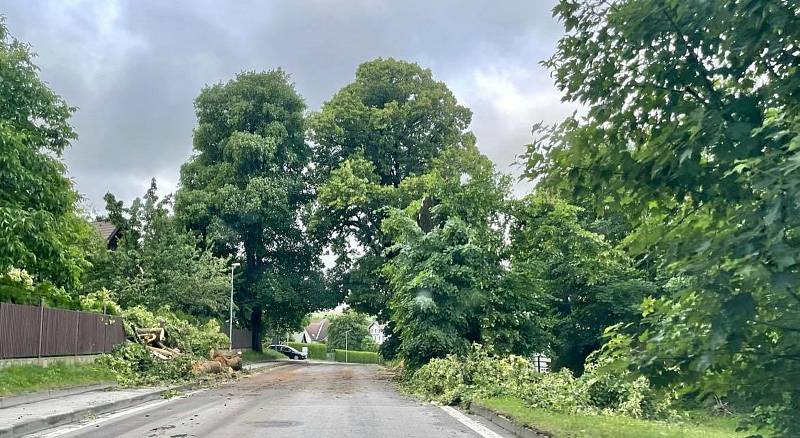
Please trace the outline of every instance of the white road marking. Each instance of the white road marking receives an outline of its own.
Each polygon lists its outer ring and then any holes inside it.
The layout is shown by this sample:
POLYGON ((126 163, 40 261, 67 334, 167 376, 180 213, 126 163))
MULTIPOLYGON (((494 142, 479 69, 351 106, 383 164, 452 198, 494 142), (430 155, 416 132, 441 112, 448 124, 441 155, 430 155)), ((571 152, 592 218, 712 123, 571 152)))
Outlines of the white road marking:
POLYGON ((57 437, 89 427, 95 426, 117 418, 137 412, 153 408, 176 400, 185 398, 194 394, 205 391, 207 389, 201 389, 187 393, 183 396, 149 402, 144 404, 125 409, 108 414, 102 414, 97 418, 88 422, 83 423, 71 424, 61 427, 49 433, 42 435, 35 435, 44 438, 57 437))
POLYGON ((458 410, 450 406, 440 406, 442 410, 443 410, 451 416, 477 433, 484 438, 503 438, 502 436, 483 425, 465 415, 458 410))

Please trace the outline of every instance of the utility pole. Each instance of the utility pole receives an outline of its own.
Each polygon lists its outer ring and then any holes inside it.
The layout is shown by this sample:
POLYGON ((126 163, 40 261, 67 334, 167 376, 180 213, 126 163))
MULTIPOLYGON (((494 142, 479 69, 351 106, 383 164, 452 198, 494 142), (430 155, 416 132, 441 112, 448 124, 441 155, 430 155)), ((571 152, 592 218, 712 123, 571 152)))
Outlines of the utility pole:
POLYGON ((238 263, 233 263, 231 266, 231 289, 230 296, 229 319, 229 351, 232 351, 232 337, 233 315, 233 307, 234 285, 234 269, 241 265, 238 263))

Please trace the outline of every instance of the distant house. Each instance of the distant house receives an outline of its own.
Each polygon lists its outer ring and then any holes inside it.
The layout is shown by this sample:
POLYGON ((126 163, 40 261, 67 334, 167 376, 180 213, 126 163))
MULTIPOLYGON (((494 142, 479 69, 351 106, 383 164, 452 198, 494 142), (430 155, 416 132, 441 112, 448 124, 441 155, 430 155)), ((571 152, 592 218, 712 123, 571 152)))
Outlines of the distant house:
POLYGON ((371 337, 376 344, 381 345, 385 341, 386 337, 384 331, 386 324, 381 324, 374 320, 370 325, 368 329, 371 337))
POLYGON ((539 354, 535 354, 530 357, 531 361, 537 371, 542 372, 549 372, 550 368, 551 359, 549 357, 539 354))
POLYGON ((111 250, 115 250, 121 237, 121 229, 109 221, 94 221, 90 223, 95 230, 105 241, 107 249, 111 250))
POLYGON ((330 325, 330 320, 326 318, 314 321, 313 321, 304 329, 299 338, 299 342, 307 343, 316 342, 326 342, 330 325))

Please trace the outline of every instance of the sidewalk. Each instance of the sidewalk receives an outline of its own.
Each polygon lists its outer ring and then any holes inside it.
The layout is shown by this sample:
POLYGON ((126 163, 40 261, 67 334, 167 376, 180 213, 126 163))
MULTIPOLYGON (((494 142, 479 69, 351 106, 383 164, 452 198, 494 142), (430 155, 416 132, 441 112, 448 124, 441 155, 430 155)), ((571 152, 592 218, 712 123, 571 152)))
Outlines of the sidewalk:
MULTIPOLYGON (((119 389, 103 387, 57 391, 53 391, 51 398, 32 397, 30 402, 22 403, 0 409, 0 438, 19 437, 57 426, 82 420, 86 417, 119 410, 161 398, 164 392, 170 390, 184 391, 196 387, 194 382, 185 385, 127 389, 119 389)), ((285 360, 247 365, 246 369, 256 372, 284 364, 285 360)))
POLYGON ((0 410, 0 437, 17 437, 36 432, 54 426, 80 420, 87 416, 124 408, 148 401, 160 398, 162 394, 169 387, 156 387, 152 388, 113 390, 97 390, 37 401, 6 408, 0 410))

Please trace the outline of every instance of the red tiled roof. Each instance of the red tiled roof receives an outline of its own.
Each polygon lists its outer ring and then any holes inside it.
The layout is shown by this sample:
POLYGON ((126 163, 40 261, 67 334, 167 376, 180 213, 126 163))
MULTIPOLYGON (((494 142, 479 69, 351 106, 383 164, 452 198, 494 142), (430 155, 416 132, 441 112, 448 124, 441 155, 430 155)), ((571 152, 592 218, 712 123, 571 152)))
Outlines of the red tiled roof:
POLYGON ((326 340, 330 323, 329 319, 321 319, 323 320, 312 321, 305 329, 308 334, 311 338, 311 341, 317 342, 326 340))

